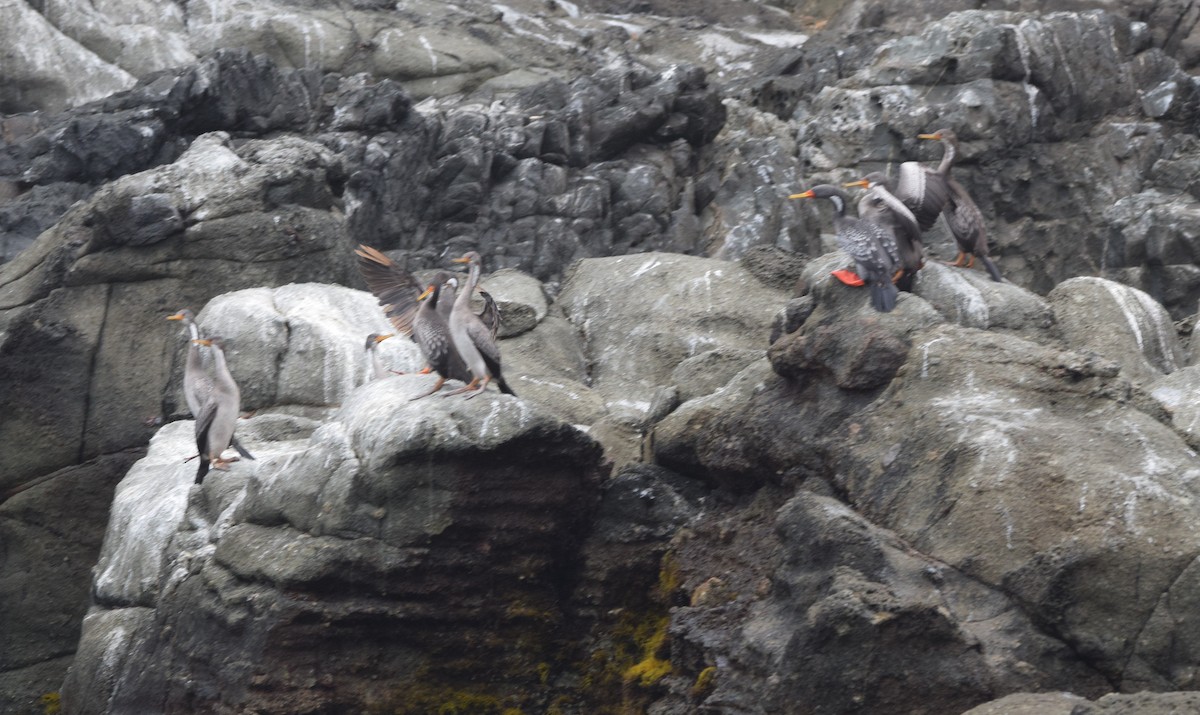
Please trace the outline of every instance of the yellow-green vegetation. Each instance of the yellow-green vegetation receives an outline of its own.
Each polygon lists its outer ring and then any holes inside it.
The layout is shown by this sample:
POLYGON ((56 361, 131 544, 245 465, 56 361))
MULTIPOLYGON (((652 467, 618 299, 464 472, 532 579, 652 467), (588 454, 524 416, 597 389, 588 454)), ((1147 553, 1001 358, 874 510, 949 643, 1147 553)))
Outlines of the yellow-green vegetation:
POLYGON ((702 698, 708 695, 712 691, 717 670, 716 666, 710 666, 705 668, 699 673, 695 682, 692 687, 691 692, 692 696, 696 698, 702 698))
POLYGON ((465 690, 455 690, 448 687, 435 687, 423 688, 418 686, 408 690, 404 696, 404 702, 391 711, 396 715, 524 715, 521 709, 505 706, 499 697, 490 694, 465 690))
POLYGON ((661 559, 658 577, 657 592, 656 596, 664 603, 669 603, 673 593, 680 588, 681 580, 679 569, 671 552, 667 552, 661 559))
POLYGON ((61 710, 61 700, 59 692, 49 692, 42 695, 39 699, 42 704, 44 715, 58 715, 61 710))
POLYGON ((643 640, 639 639, 643 646, 643 659, 626 669, 624 673, 624 682, 629 683, 635 683, 643 687, 649 687, 654 685, 664 677, 672 672, 672 667, 669 661, 665 659, 667 642, 667 627, 669 623, 669 617, 660 617, 651 634, 643 640))
POLYGON ((551 667, 549 663, 543 661, 537 665, 537 669, 539 680, 542 686, 548 685, 551 672, 551 667))
POLYGON ((661 562, 656 581, 648 584, 646 590, 640 594, 632 594, 625 607, 610 612, 609 618, 598 626, 596 644, 589 653, 586 661, 578 665, 581 700, 587 704, 589 715, 637 715, 645 711, 662 679, 672 673, 668 628, 670 621, 668 609, 673 595, 680 589, 681 577, 675 561, 668 552, 661 562))

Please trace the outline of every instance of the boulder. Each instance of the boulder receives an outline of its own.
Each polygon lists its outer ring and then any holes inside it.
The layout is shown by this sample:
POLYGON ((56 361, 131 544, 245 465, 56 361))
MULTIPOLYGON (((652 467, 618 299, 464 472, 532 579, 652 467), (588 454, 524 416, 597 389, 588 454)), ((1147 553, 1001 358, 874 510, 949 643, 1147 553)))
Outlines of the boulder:
POLYGON ((598 499, 600 447, 580 432, 523 401, 492 393, 473 399, 410 401, 433 378, 404 375, 353 390, 337 412, 319 423, 279 413, 258 414, 238 430, 258 459, 238 462, 192 486, 190 421, 165 426, 119 488, 94 584, 97 596, 63 692, 64 708, 79 713, 122 711, 153 699, 167 711, 225 708, 299 712, 318 700, 359 710, 371 703, 437 708, 439 693, 461 692, 521 703, 546 649, 556 647, 553 624, 563 617, 556 593, 558 577, 598 499), (450 651, 481 658, 467 676, 440 659, 450 651))
POLYGON ((519 335, 533 329, 546 317, 549 304, 544 293, 542 283, 529 275, 510 269, 502 269, 488 275, 481 283, 482 289, 488 291, 496 302, 502 318, 498 337, 507 338, 519 335))
MULTIPOLYGON (((275 288, 256 288, 224 294, 209 302, 196 320, 209 335, 220 335, 226 340, 225 351, 230 370, 240 389, 243 410, 279 405, 336 406, 357 386, 375 378, 363 346, 369 333, 389 333, 394 331, 374 296, 364 291, 322 284, 291 284, 275 288)), ((376 349, 383 367, 403 372, 416 372, 425 365, 417 344, 404 335, 379 343, 376 349)), ((182 366, 172 373, 182 375, 182 366)))
POLYGON ((1163 307, 1142 291, 1104 279, 1081 277, 1066 281, 1055 288, 1048 296, 1065 342, 1071 349, 1092 351, 1118 362, 1129 378, 1148 384, 1173 371, 1185 364, 1183 351, 1170 316, 1163 307))
POLYGON ((119 67, 114 66, 64 34, 28 3, 21 0, 4 6, 0 13, 0 41, 7 47, 37 47, 38 52, 14 52, 6 63, 4 80, 0 85, 0 111, 6 114, 45 109, 52 112, 80 105, 130 87, 136 82, 135 77, 119 67), (70 72, 62 71, 69 66, 70 72))
POLYGON ((98 457, 83 464, 66 467, 18 493, 0 493, 0 540, 4 545, 4 558, 0 562, 0 600, 6 607, 0 610, 0 628, 6 634, 0 647, 0 705, 15 712, 33 711, 40 696, 57 688, 50 685, 61 682, 72 659, 63 653, 73 653, 78 643, 80 623, 88 607, 88 585, 103 537, 114 488, 140 454, 132 450, 98 457))
POLYGON ((671 384, 671 372, 680 361, 715 349, 764 349, 774 315, 786 300, 785 294, 762 284, 735 263, 667 254, 650 253, 633 256, 585 260, 575 265, 557 301, 569 321, 582 333, 592 385, 611 401, 625 399, 628 412, 645 414, 650 408, 650 393, 655 386, 671 384))
POLYGON ((1149 387, 1150 396, 1162 406, 1170 416, 1171 424, 1176 430, 1193 448, 1200 449, 1200 365, 1191 365, 1179 369, 1153 382, 1149 387))

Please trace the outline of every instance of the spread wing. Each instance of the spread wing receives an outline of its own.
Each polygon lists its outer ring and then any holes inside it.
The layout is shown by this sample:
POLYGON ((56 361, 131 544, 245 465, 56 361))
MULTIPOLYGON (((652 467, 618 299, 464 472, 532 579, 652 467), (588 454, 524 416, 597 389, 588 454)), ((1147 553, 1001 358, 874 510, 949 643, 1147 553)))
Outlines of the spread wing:
POLYGON ((899 168, 895 194, 911 211, 923 231, 927 231, 935 224, 949 197, 949 191, 945 178, 917 162, 903 162, 899 168))
POLYGON ((383 307, 386 315, 398 333, 407 336, 412 334, 412 324, 418 305, 417 299, 422 291, 420 285, 409 272, 399 267, 385 255, 376 249, 360 244, 355 253, 358 258, 357 265, 367 284, 369 289, 383 307))
POLYGON ((479 289, 479 293, 484 301, 484 306, 479 316, 483 324, 489 329, 492 340, 495 340, 501 321, 501 314, 497 304, 493 297, 485 290, 479 289))

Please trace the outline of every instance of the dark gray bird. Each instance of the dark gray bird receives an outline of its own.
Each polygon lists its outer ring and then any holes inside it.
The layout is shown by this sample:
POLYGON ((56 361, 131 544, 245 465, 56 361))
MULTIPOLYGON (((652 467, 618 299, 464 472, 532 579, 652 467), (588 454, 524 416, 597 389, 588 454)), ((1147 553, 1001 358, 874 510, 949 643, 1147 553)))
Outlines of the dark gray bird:
MULTIPOLYGON (((185 400, 194 419, 198 416, 204 403, 212 393, 213 383, 204 366, 200 346, 194 342, 202 336, 193 311, 185 308, 175 314, 167 316, 168 320, 182 321, 189 331, 189 343, 185 366, 183 382, 185 400)), ((240 443, 235 436, 231 438, 231 446, 244 458, 251 460, 256 459, 240 443)))
POLYGON ((223 340, 219 337, 204 339, 194 339, 193 343, 208 347, 213 351, 213 389, 201 406, 196 416, 195 431, 200 463, 194 483, 201 484, 210 468, 224 470, 238 458, 222 459, 222 453, 230 446, 240 409, 240 391, 229 370, 225 358, 223 340))
POLYGON ((945 150, 937 171, 947 186, 948 199, 942 209, 948 228, 958 244, 958 257, 949 265, 959 266, 972 267, 977 257, 995 282, 1000 282, 1004 279, 995 264, 990 260, 985 222, 981 212, 965 188, 949 174, 958 151, 957 135, 951 129, 941 129, 933 133, 917 135, 919 139, 941 141, 945 150))
POLYGON ((410 399, 419 399, 432 394, 441 389, 447 379, 454 376, 452 372, 452 361, 458 357, 451 339, 449 326, 441 314, 440 306, 444 284, 433 283, 419 296, 420 304, 412 322, 413 336, 426 360, 431 371, 437 374, 438 378, 431 390, 410 399))
POLYGON ((899 269, 899 250, 894 236, 882 227, 870 221, 845 216, 848 197, 842 189, 828 184, 822 184, 800 194, 793 194, 788 198, 826 198, 835 206, 835 212, 833 222, 839 247, 855 260, 859 282, 851 282, 847 276, 835 274, 841 281, 853 284, 865 283, 870 287, 872 305, 878 312, 890 312, 895 306, 899 292, 893 282, 893 276, 899 269))
MULTIPOLYGON (((386 315, 398 334, 409 336, 422 348, 422 354, 428 355, 415 333, 414 321, 422 303, 422 297, 428 294, 412 274, 398 266, 384 254, 369 246, 359 245, 355 252, 358 257, 357 265, 370 290, 382 306, 386 315)), ((439 271, 430 284, 438 286, 439 298, 431 303, 436 307, 444 322, 448 322, 458 278, 450 271, 439 271)), ((459 355, 452 350, 443 369, 439 370, 430 363, 424 372, 435 371, 444 378, 468 382, 472 376, 459 355)))
POLYGON ((472 375, 472 380, 465 386, 451 393, 470 392, 469 398, 481 393, 490 381, 495 381, 504 394, 515 394, 505 381, 501 373, 500 351, 495 336, 495 329, 486 325, 480 317, 472 311, 470 306, 471 296, 478 287, 481 271, 481 258, 477 252, 471 251, 453 261, 468 264, 469 270, 466 284, 456 297, 449 322, 450 336, 455 348, 462 357, 472 375))
POLYGON ((920 227, 912 211, 887 188, 891 182, 883 172, 873 172, 860 180, 844 184, 845 187, 863 187, 869 189, 858 203, 859 218, 871 221, 892 233, 898 246, 900 271, 894 278, 898 288, 910 292, 916 274, 924 264, 924 251, 920 227))
POLYGON ((373 333, 367 336, 364 348, 369 360, 372 373, 373 379, 381 379, 390 376, 393 372, 383 366, 379 358, 377 347, 381 342, 394 336, 394 334, 389 333, 385 334, 373 333))

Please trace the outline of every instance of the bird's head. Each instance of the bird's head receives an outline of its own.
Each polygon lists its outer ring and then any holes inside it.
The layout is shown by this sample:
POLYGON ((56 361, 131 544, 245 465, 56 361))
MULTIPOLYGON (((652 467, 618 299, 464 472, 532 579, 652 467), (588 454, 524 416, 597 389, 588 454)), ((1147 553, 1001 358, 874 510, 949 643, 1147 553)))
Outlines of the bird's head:
POLYGON ((217 336, 215 337, 194 339, 190 342, 203 346, 220 349, 223 350, 225 346, 225 340, 221 337, 217 336))
POLYGON ((919 139, 927 140, 944 141, 950 143, 957 143, 957 137, 953 130, 946 128, 942 128, 932 133, 926 134, 918 134, 919 139))
POLYGON ((481 263, 481 257, 479 253, 474 251, 468 251, 458 258, 452 259, 453 263, 473 265, 481 263))
POLYGON ((379 343, 394 336, 390 333, 386 334, 373 333, 368 335, 366 339, 365 349, 370 350, 374 348, 379 343))

